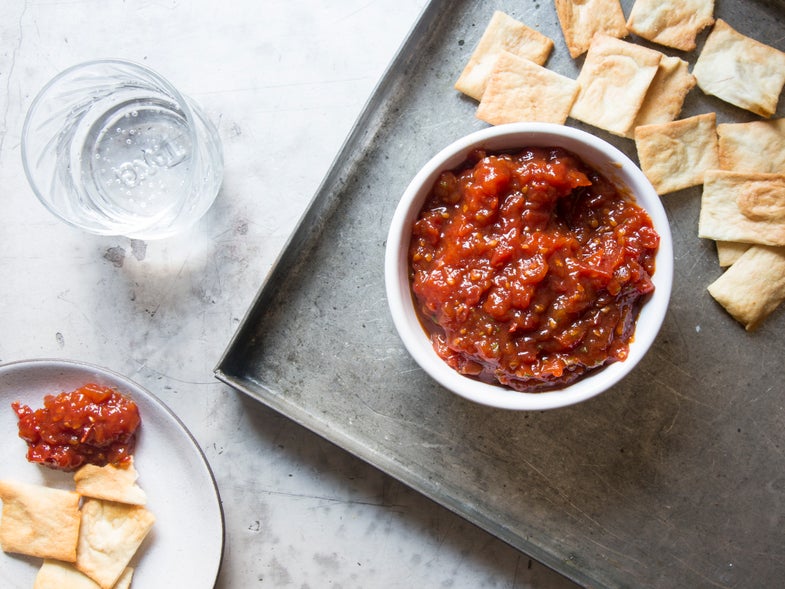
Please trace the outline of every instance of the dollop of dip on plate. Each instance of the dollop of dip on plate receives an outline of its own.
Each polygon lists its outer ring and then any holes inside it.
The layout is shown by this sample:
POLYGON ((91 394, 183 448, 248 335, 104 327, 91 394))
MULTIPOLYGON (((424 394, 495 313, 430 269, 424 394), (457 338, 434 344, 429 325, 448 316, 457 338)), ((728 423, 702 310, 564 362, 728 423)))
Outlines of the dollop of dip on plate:
POLYGON ((130 460, 135 448, 137 430, 141 422, 139 411, 133 400, 112 388, 90 383, 70 392, 44 396, 44 407, 35 410, 18 402, 11 403, 18 417, 19 437, 26 441, 28 446, 27 460, 57 470, 72 472, 85 464, 93 464, 99 466, 124 464, 130 460))

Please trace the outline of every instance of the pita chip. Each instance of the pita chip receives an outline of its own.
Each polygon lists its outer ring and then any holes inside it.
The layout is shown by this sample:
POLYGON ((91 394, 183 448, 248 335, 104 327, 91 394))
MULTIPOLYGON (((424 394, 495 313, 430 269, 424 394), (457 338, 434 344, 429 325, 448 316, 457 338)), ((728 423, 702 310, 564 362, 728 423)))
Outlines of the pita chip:
POLYGON ((718 125, 717 130, 719 141, 719 152, 720 168, 725 170, 770 173, 776 173, 785 172, 785 118, 764 121, 755 121, 744 123, 727 123, 718 125))
POLYGON ((730 266, 738 260, 752 245, 747 243, 742 243, 722 241, 717 241, 715 244, 717 252, 719 266, 724 267, 730 266))
POLYGON ((634 126, 665 123, 675 120, 680 115, 686 95, 696 86, 696 79, 689 71, 689 63, 677 57, 663 56, 661 60, 656 74, 648 90, 640 110, 635 120, 634 126))
POLYGON ((82 467, 74 474, 75 488, 76 492, 83 496, 130 504, 141 505, 146 504, 146 494, 136 483, 138 474, 131 459, 126 465, 116 466, 111 464, 101 467, 89 464, 82 467))
POLYGON ((785 247, 751 246, 736 262, 708 287, 709 294, 719 303, 739 322, 749 331, 753 330, 785 300, 785 247))
POLYGON ((699 237, 723 241, 729 241, 767 245, 785 245, 785 174, 769 174, 710 170, 705 172, 698 231, 699 237))
POLYGON ((578 92, 578 85, 576 81, 556 73, 523 58, 518 57, 508 52, 502 52, 490 77, 476 113, 477 118, 493 125, 516 122, 531 121, 564 124, 578 92))
POLYGON ((82 520, 77 553, 76 568, 98 583, 102 589, 111 589, 123 573, 152 527, 155 519, 152 513, 141 506, 124 504, 89 498, 84 501, 82 508, 82 520))
POLYGON ((579 93, 570 113, 572 118, 608 131, 614 134, 627 137, 632 136, 634 123, 649 88, 656 74, 663 53, 605 35, 596 35, 587 53, 585 61, 577 80, 580 87, 579 93))
POLYGON ((715 113, 704 114, 663 124, 640 126, 635 129, 635 142, 642 170, 660 195, 702 184, 705 171, 719 168, 715 113))
POLYGON ((558 18, 570 56, 574 59, 586 52, 591 44, 594 35, 600 33, 611 37, 622 38, 627 36, 628 32, 622 8, 619 0, 555 0, 555 6, 558 18))
MULTIPOLYGON (((82 573, 71 564, 53 560, 45 560, 37 573, 34 584, 32 589, 101 589, 100 585, 82 573)), ((129 589, 132 581, 133 569, 128 567, 111 589, 129 589)))
POLYGON ((0 482, 0 497, 3 503, 0 524, 0 545, 3 551, 17 553, 42 558, 48 558, 71 562, 76 561, 77 542, 80 526, 79 502, 81 497, 76 493, 37 485, 6 480, 0 482))
POLYGON ((714 0, 636 0, 633 6, 626 24, 629 30, 643 38, 656 43, 683 51, 693 51, 696 47, 696 37, 701 30, 713 24, 714 0))
POLYGON ((539 65, 543 65, 552 51, 554 43, 550 38, 518 21, 501 11, 495 11, 470 59, 455 84, 455 89, 477 100, 481 99, 488 79, 498 57, 503 50, 523 58, 528 59, 539 65))
POLYGON ((770 117, 775 113, 782 89, 785 84, 785 53, 739 33, 722 20, 718 19, 707 39, 693 70, 699 87, 707 94, 712 95, 738 107, 747 110, 764 117, 770 117))

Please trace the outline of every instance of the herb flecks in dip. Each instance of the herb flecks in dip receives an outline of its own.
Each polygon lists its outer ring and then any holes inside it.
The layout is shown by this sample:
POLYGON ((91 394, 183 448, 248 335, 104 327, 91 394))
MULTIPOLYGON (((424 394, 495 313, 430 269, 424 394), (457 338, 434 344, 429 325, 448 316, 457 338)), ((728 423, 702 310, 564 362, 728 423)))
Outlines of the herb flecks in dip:
POLYGON ((626 359, 640 308, 653 289, 652 277, 659 238, 648 215, 630 196, 567 150, 556 148, 528 148, 514 154, 488 154, 478 149, 461 168, 441 173, 415 222, 409 251, 410 277, 416 305, 437 353, 457 372, 522 391, 533 392, 561 387, 606 364, 626 359))

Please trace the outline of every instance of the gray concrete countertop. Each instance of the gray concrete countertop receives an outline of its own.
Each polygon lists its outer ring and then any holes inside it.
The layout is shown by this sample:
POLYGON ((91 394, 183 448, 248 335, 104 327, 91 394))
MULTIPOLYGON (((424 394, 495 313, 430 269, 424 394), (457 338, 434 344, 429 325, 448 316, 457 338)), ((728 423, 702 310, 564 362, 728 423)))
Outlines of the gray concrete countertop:
POLYGON ((22 0, 0 3, 0 179, 3 228, 0 232, 0 363, 35 358, 65 358, 101 365, 128 376, 160 397, 184 422, 202 448, 215 474, 224 505, 226 532, 224 560, 218 588, 257 587, 572 587, 568 582, 518 552, 334 446, 215 380, 212 371, 377 81, 425 4, 424 0, 267 1, 163 0, 22 0), (178 237, 150 242, 88 235, 60 223, 37 202, 25 179, 20 157, 20 135, 26 109, 39 89, 59 71, 78 62, 107 57, 126 58, 152 67, 200 104, 217 125, 224 145, 225 181, 215 205, 195 228, 178 237))

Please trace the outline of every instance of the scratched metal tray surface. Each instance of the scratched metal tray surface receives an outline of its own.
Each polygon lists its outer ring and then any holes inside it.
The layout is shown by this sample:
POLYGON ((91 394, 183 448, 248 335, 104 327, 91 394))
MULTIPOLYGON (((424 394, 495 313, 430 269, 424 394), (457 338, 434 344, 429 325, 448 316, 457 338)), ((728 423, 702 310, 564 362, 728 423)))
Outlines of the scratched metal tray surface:
MULTIPOLYGON (((551 1, 434 0, 427 6, 380 83, 215 370, 217 377, 365 460, 581 584, 594 587, 719 587, 752 588, 780 586, 785 576, 785 385, 780 375, 785 357, 785 310, 779 309, 755 333, 747 333, 710 298, 705 287, 720 274, 713 244, 697 238, 700 189, 686 190, 663 197, 675 240, 675 280, 671 306, 657 341, 640 366, 612 390, 584 404, 546 412, 510 412, 486 408, 458 398, 431 381, 408 356, 392 325, 384 293, 383 260, 387 227, 399 198, 412 176, 434 153, 458 137, 486 125, 474 118, 476 103, 454 91, 453 85, 496 7, 555 39, 555 49, 546 66, 575 78, 583 61, 569 58, 551 1)), ((784 50, 783 3, 717 0, 715 13, 743 33, 784 50)), ((719 122, 742 122, 756 118, 694 89, 688 97, 682 116, 715 111, 719 122)), ((571 120, 567 123, 595 132, 637 160, 633 141, 614 137, 571 120)), ((697 52, 685 54, 662 50, 694 62, 708 31, 703 31, 697 52)), ((622 2, 627 15, 633 2, 622 2)))

